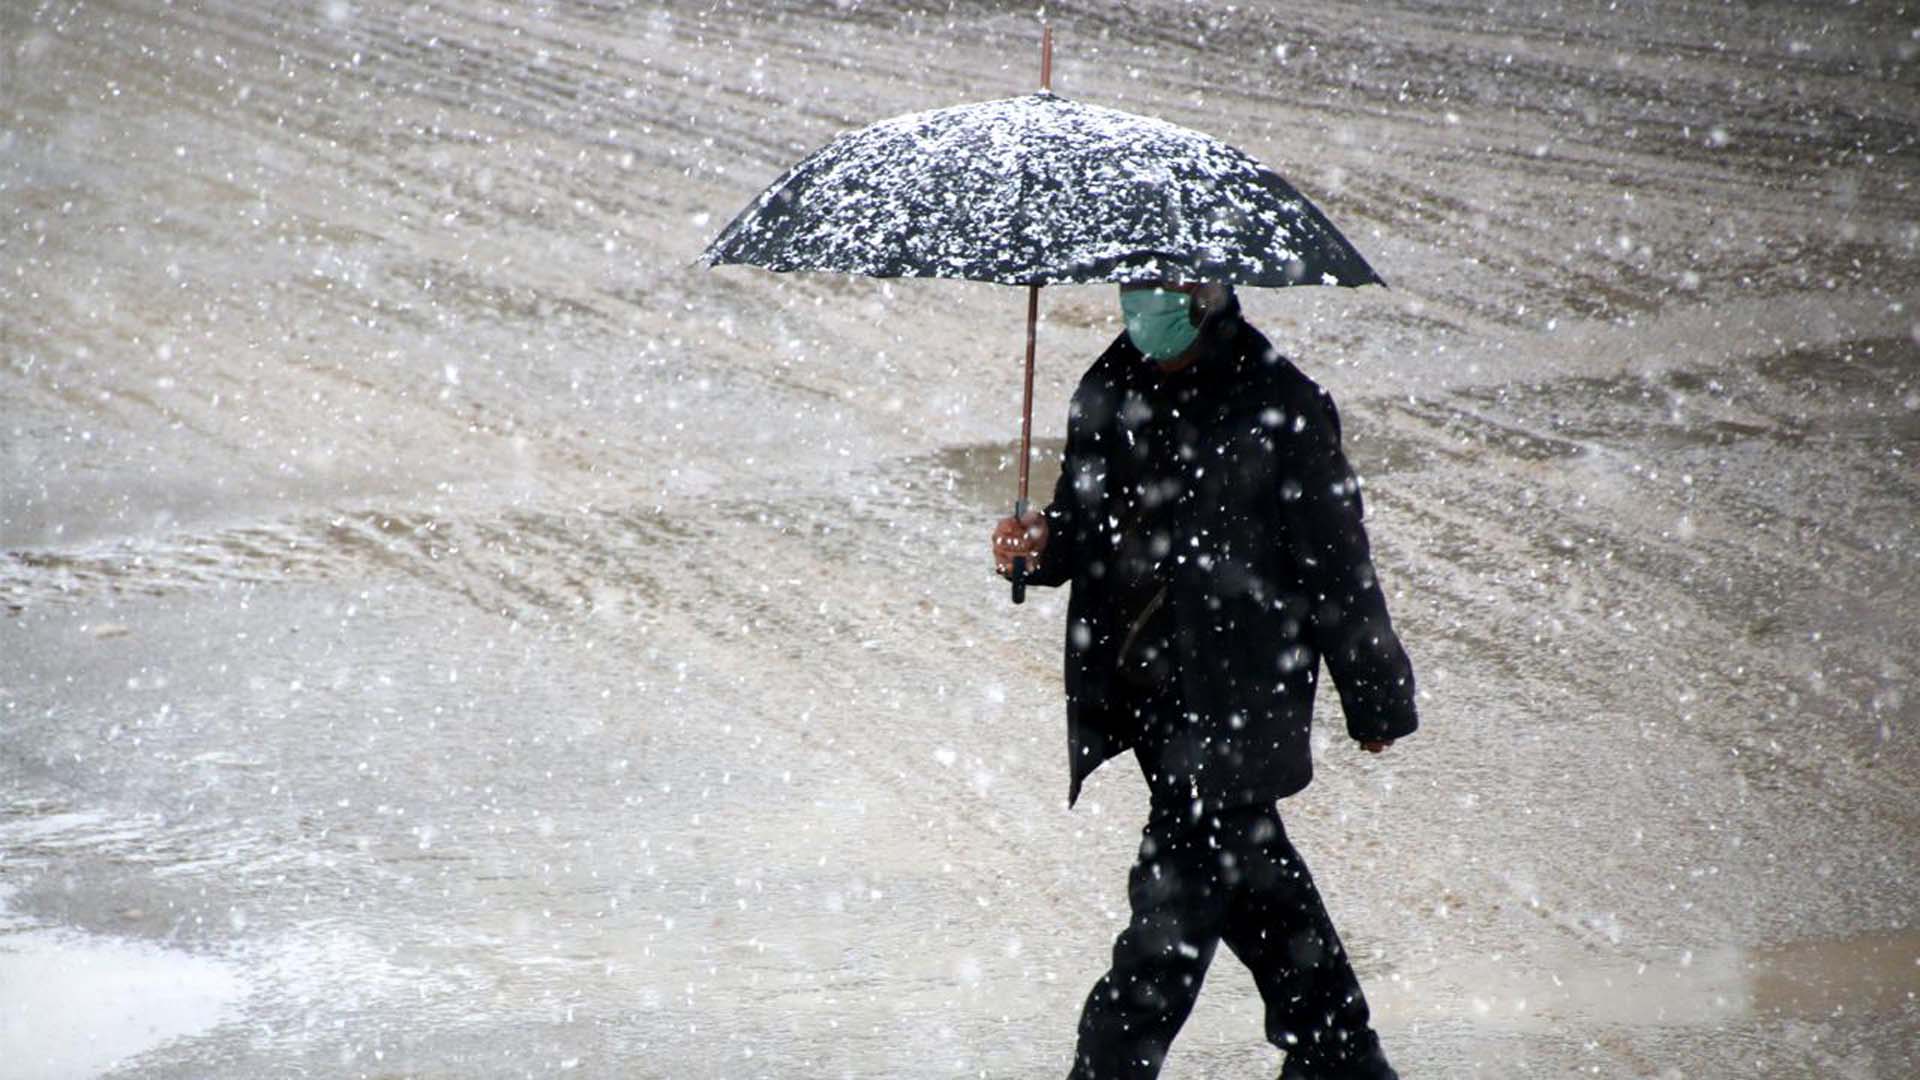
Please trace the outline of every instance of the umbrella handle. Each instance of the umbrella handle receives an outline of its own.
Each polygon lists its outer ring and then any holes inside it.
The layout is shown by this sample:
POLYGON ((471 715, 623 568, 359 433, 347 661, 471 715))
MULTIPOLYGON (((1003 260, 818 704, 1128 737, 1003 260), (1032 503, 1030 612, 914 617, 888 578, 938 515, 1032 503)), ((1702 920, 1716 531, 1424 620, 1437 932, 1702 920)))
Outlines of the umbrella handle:
MULTIPOLYGON (((1028 563, 1024 556, 1016 556, 1013 561, 1010 579, 1012 583, 1012 602, 1017 605, 1024 604, 1026 590, 1028 563)), ((1020 497, 1014 502, 1013 517, 1017 522, 1023 519, 1028 509, 1028 504, 1023 490, 1020 497)))

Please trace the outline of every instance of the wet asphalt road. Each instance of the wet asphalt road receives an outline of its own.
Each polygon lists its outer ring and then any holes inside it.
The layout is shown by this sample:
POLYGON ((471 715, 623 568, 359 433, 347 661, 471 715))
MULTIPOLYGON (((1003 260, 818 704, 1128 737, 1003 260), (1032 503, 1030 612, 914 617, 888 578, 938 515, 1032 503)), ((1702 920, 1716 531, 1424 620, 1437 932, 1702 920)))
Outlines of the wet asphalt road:
MULTIPOLYGON (((0 6, 0 1058, 13 1076, 1023 1077, 1064 1073, 1079 1004, 1118 925, 1145 794, 1122 760, 1067 812, 1057 664, 1063 597, 1011 608, 988 569, 983 536, 1011 499, 1023 295, 993 286, 790 277, 691 266, 703 242, 786 164, 843 129, 904 110, 1024 92, 1035 76, 1032 17, 901 4, 676 6, 319 3, 295 6, 0 6)), ((1250 318, 1340 399, 1385 585, 1422 681, 1424 731, 1376 760, 1346 744, 1328 699, 1315 786, 1282 807, 1348 942, 1403 1077, 1908 1077, 1920 1052, 1914 667, 1920 435, 1920 18, 1900 7, 1336 4, 1206 13, 1158 2, 1054 8, 1059 90, 1212 131, 1279 168, 1341 224, 1394 288, 1246 294, 1250 318)), ((1271 1074, 1251 981, 1223 957, 1164 1074, 1173 1079, 1271 1074)), ((1118 328, 1109 289, 1046 292, 1036 419, 1048 478, 1073 378, 1118 328)))

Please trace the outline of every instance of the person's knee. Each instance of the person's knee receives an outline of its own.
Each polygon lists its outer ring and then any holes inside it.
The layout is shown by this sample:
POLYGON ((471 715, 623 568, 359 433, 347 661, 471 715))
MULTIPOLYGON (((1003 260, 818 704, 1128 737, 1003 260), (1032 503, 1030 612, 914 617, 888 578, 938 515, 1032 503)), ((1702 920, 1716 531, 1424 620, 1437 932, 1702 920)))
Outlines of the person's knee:
POLYGON ((1289 936, 1286 947, 1288 966, 1295 971, 1309 971, 1320 967, 1330 956, 1331 950, 1326 939, 1315 928, 1304 928, 1289 936))

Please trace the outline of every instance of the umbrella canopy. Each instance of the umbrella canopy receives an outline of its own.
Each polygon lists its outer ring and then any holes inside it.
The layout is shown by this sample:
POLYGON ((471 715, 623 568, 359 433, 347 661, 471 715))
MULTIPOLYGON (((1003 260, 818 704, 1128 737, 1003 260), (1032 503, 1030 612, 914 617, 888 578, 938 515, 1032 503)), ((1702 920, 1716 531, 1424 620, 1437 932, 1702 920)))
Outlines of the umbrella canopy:
POLYGON ((1083 104, 1043 91, 1036 94, 903 115, 839 137, 792 168, 731 222, 702 255, 707 265, 746 264, 777 270, 822 270, 882 277, 939 277, 1023 285, 1160 280, 1228 282, 1253 286, 1323 284, 1355 286, 1384 282, 1323 214, 1282 178, 1239 150, 1193 130, 1139 115, 1083 104))
MULTIPOLYGON (((1139 115, 1076 103, 1051 92, 1051 30, 1044 30, 1040 93, 904 115, 839 137, 789 170, 734 219, 701 255, 706 265, 746 264, 778 271, 815 270, 883 277, 939 277, 1028 286, 1026 357, 1015 519, 1028 513, 1034 362, 1039 290, 1048 284, 1166 280, 1226 282, 1256 286, 1385 284, 1335 227, 1286 181, 1242 152, 1196 131, 1139 115)), ((1013 601, 1024 600, 1025 559, 1013 559, 1013 601)))

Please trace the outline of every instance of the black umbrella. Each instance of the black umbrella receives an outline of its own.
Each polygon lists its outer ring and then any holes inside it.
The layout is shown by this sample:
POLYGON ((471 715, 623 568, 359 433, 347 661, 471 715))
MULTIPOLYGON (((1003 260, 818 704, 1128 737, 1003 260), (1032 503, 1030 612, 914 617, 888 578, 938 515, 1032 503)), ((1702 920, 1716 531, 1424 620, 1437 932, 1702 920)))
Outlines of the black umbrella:
MULTIPOLYGON (((903 115, 839 137, 787 171, 727 226, 701 256, 708 265, 747 264, 778 271, 823 270, 883 277, 940 277, 1029 286, 1026 365, 1016 517, 1027 511, 1033 367, 1039 287, 1049 284, 1162 280, 1227 282, 1257 286, 1320 284, 1356 286, 1384 282, 1323 214, 1285 180, 1244 153, 1201 133, 1144 116, 1069 101, 1050 90, 1051 32, 1043 32, 1042 87, 1037 94, 903 115)), ((1016 562, 1013 599, 1022 602, 1024 567, 1016 562)))

